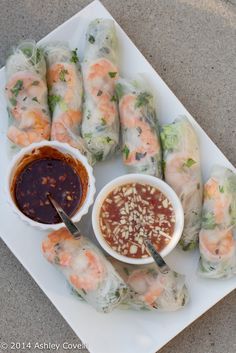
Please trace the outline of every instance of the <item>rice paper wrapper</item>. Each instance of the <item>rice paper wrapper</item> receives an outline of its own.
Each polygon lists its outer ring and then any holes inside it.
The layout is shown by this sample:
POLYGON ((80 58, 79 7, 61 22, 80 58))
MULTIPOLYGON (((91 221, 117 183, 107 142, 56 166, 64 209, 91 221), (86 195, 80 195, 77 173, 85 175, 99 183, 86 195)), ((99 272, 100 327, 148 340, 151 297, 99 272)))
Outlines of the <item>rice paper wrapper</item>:
POLYGON ((84 105, 84 113, 82 125, 82 135, 86 142, 88 148, 98 161, 104 160, 112 155, 117 149, 119 141, 119 121, 117 105, 115 97, 115 83, 119 75, 117 63, 118 59, 118 44, 113 20, 107 19, 96 19, 90 23, 86 35, 86 45, 84 55, 84 60, 82 66, 84 81, 85 100, 84 105))
POLYGON ((224 167, 216 166, 212 170, 211 175, 204 187, 204 198, 202 220, 202 226, 199 237, 200 260, 199 265, 198 272, 202 277, 213 278, 228 278, 236 274, 236 244, 235 237, 236 215, 236 174, 224 167))
POLYGON ((186 305, 189 300, 189 296, 187 288, 185 284, 185 276, 177 273, 171 270, 164 274, 161 273, 155 264, 138 266, 125 264, 111 258, 112 263, 129 288, 128 294, 121 303, 120 307, 124 309, 146 310, 175 311, 186 305))
POLYGON ((185 220, 183 233, 179 243, 183 250, 190 250, 196 248, 198 241, 198 237, 201 226, 202 200, 202 181, 200 156, 198 140, 194 129, 186 116, 179 116, 172 124, 164 125, 161 134, 161 139, 163 151, 164 167, 164 173, 165 181, 175 190, 181 201, 184 212, 184 220, 185 220))
POLYGON ((50 43, 43 47, 47 65, 47 79, 49 91, 49 104, 52 116, 51 139, 70 144, 73 147, 78 149, 81 153, 87 157, 90 164, 94 164, 95 160, 93 159, 91 154, 86 147, 86 145, 81 136, 82 109, 83 91, 83 87, 81 70, 76 50, 71 50, 66 42, 55 42, 54 43, 50 43))
POLYGON ((143 77, 139 76, 136 80, 128 81, 124 79, 119 79, 116 85, 116 96, 119 102, 119 111, 121 123, 122 147, 123 162, 131 172, 148 174, 162 178, 162 154, 159 133, 159 125, 156 113, 153 95, 143 77))
POLYGON ((36 45, 35 41, 24 41, 17 46, 7 60, 5 69, 6 73, 6 81, 5 94, 9 116, 9 126, 7 134, 8 138, 11 142, 10 149, 12 153, 16 152, 21 148, 35 142, 39 142, 50 138, 50 115, 48 105, 48 96, 46 80, 46 63, 42 51, 36 45))
POLYGON ((62 228, 49 234, 42 243, 43 254, 49 262, 55 265, 63 274, 68 282, 78 294, 78 296, 82 298, 99 312, 110 312, 122 301, 127 294, 127 286, 111 264, 102 253, 89 239, 82 237, 78 240, 74 239, 66 229, 62 228))

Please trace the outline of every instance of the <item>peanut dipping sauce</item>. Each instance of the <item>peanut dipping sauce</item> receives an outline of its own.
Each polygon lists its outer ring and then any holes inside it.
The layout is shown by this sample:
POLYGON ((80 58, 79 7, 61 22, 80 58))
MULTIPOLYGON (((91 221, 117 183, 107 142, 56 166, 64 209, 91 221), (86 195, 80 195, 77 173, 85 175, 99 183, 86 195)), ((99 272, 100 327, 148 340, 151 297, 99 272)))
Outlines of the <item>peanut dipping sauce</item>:
POLYGON ((150 256, 145 247, 144 240, 147 237, 160 252, 170 241, 174 232, 175 222, 175 215, 172 204, 165 194, 158 189, 147 184, 135 183, 131 183, 118 186, 106 196, 102 204, 99 220, 100 228, 104 238, 110 247, 117 252, 124 256, 134 258, 144 258, 150 256))
POLYGON ((63 154, 56 149, 48 146, 35 149, 29 154, 24 156, 16 168, 13 180, 11 186, 11 193, 16 204, 21 212, 31 219, 37 222, 47 224, 52 224, 61 223, 61 220, 53 206, 51 204, 47 196, 49 194, 54 198, 69 216, 73 216, 77 210, 81 207, 86 197, 88 186, 88 175, 86 170, 82 163, 74 158, 69 154, 63 154))

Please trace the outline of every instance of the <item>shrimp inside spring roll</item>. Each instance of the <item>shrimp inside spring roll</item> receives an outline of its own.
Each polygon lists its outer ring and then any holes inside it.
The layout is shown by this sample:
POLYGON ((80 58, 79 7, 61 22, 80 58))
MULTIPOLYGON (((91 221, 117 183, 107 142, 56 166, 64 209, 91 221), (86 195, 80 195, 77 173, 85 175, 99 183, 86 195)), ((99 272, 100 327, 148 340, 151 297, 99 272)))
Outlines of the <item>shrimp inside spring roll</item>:
POLYGON ((204 199, 202 221, 202 225, 199 237, 200 261, 198 273, 202 276, 212 278, 230 277, 236 273, 236 242, 234 238, 234 234, 236 223, 236 175, 230 170, 224 167, 217 166, 212 169, 211 176, 204 186, 204 199))
POLYGON ((9 127, 7 135, 11 142, 19 147, 23 147, 35 142, 49 139, 50 135, 50 116, 47 101, 46 69, 45 61, 42 51, 36 47, 35 41, 25 41, 20 44, 7 59, 6 66, 6 83, 5 92, 10 120, 9 127))

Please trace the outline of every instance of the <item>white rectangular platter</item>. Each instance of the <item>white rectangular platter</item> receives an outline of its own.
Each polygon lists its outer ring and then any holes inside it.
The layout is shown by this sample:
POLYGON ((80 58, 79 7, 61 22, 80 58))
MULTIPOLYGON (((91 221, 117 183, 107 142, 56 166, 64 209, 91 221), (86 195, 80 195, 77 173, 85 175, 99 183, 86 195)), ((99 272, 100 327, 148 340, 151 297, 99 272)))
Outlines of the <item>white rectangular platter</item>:
MULTIPOLYGON (((4 192, 4 178, 8 162, 6 134, 8 116, 3 93, 5 82, 4 67, 0 71, 0 109, 1 113, 0 140, 0 165, 1 171, 0 196, 0 211, 1 217, 0 230, 3 240, 49 298, 71 327, 84 343, 88 344, 88 348, 91 353, 154 353, 217 302, 235 288, 236 283, 235 279, 213 281, 197 278, 196 271, 199 256, 198 252, 184 253, 180 250, 176 250, 166 258, 167 262, 178 271, 185 274, 191 297, 190 303, 183 309, 175 313, 140 312, 116 310, 109 314, 97 313, 88 305, 79 301, 72 296, 61 274, 44 259, 40 251, 41 242, 46 233, 31 228, 20 220, 11 210, 7 204, 4 192)), ((141 72, 145 74, 156 95, 158 117, 161 124, 171 122, 178 114, 186 114, 194 126, 200 141, 203 173, 204 181, 208 177, 210 169, 213 164, 220 164, 235 169, 231 164, 186 110, 123 31, 116 22, 116 28, 120 46, 121 75, 130 75, 141 72)), ((53 40, 68 40, 72 48, 77 47, 81 59, 83 56, 83 50, 86 29, 89 22, 98 17, 111 18, 111 14, 97 1, 95 1, 45 37, 40 43, 44 43, 53 40)), ((111 160, 100 164, 95 167, 96 187, 98 192, 103 185, 115 177, 125 173, 119 156, 111 160)), ((80 222, 80 228, 94 239, 91 224, 91 211, 80 222)))

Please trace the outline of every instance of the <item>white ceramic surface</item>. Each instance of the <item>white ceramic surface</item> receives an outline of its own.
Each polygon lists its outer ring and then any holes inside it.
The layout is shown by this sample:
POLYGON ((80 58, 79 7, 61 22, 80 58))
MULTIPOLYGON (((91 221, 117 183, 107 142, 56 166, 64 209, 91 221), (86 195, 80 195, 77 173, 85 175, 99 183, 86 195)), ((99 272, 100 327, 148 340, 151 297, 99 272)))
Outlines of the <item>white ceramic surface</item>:
POLYGON ((99 243, 104 250, 109 254, 122 262, 139 265, 140 264, 148 264, 154 261, 152 257, 142 258, 131 258, 120 254, 112 249, 105 240, 100 227, 99 222, 99 218, 101 207, 105 199, 112 190, 121 185, 124 185, 130 183, 137 183, 146 184, 154 187, 160 190, 170 201, 173 206, 174 211, 176 220, 174 230, 171 241, 168 244, 159 254, 164 257, 168 255, 176 246, 181 236, 183 230, 184 220, 184 215, 182 206, 180 201, 178 197, 172 188, 168 184, 161 180, 155 177, 149 175, 139 174, 126 174, 117 178, 116 178, 103 187, 103 188, 99 193, 94 203, 92 213, 92 220, 93 230, 96 237, 99 243))
MULTIPOLYGON (((0 185, 0 211, 1 217, 0 228, 1 236, 11 250, 28 271, 82 341, 87 344, 90 353, 154 353, 186 327, 236 287, 236 279, 213 281, 200 278, 196 275, 196 271, 199 255, 198 251, 187 253, 176 248, 172 253, 165 258, 167 263, 181 273, 185 274, 191 298, 190 303, 182 310, 172 313, 148 312, 140 312, 116 310, 108 315, 95 312, 90 306, 81 302, 71 295, 63 277, 59 272, 44 259, 40 251, 42 240, 47 232, 32 228, 24 223, 19 218, 11 209, 3 192, 3 181, 0 185)), ((156 95, 157 101, 157 114, 161 124, 171 122, 178 114, 186 114, 195 128, 200 142, 203 174, 204 180, 208 177, 212 165, 217 163, 233 169, 232 165, 196 122, 147 61, 120 27, 116 24, 117 33, 120 45, 121 71, 123 75, 143 72, 149 81, 156 95)), ((40 43, 45 43, 51 40, 68 40, 72 48, 78 47, 79 57, 83 58, 84 36, 88 22, 95 18, 100 17, 112 18, 110 14, 99 2, 95 1, 45 37, 40 43)), ((123 165, 120 157, 115 157, 111 160, 98 164, 94 169, 97 191, 114 178, 127 173, 123 165)), ((2 180, 6 175, 6 169, 9 162, 6 134, 8 118, 4 96, 0 93, 0 109, 1 113, 0 132, 0 173, 2 180)), ((79 224, 82 231, 94 239, 91 223, 91 208, 89 213, 82 218, 79 224)), ((4 91, 5 80, 4 69, 0 69, 0 92, 4 91)))
POLYGON ((48 146, 54 148, 60 152, 64 154, 68 154, 72 156, 76 160, 80 161, 85 168, 88 174, 88 188, 87 192, 86 197, 82 205, 76 212, 71 219, 75 222, 80 221, 81 217, 85 215, 88 211, 90 206, 93 204, 95 192, 95 179, 93 175, 93 169, 89 164, 86 157, 85 157, 76 149, 70 146, 66 143, 63 143, 55 141, 43 141, 38 143, 34 143, 22 149, 14 156, 9 165, 7 173, 6 182, 6 188, 7 200, 12 209, 19 217, 23 221, 27 223, 32 227, 36 227, 43 230, 54 230, 58 229, 62 227, 62 223, 54 224, 45 224, 37 222, 31 219, 24 214, 20 210, 17 206, 14 200, 10 191, 12 180, 19 164, 21 162, 25 155, 30 155, 33 150, 36 150, 41 147, 48 146))

